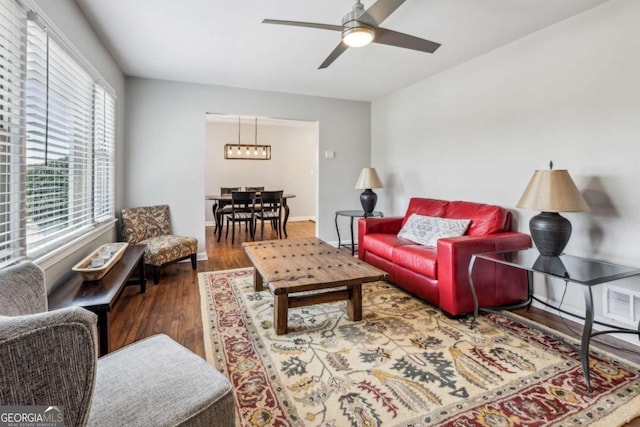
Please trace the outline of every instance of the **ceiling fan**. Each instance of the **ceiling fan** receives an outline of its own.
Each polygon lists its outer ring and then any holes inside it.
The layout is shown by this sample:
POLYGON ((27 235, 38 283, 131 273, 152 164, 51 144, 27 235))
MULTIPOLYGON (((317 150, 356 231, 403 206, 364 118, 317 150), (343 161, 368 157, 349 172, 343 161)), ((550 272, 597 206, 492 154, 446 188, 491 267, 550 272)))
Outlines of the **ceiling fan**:
POLYGON ((377 0, 366 12, 360 0, 356 0, 351 12, 347 13, 342 19, 342 25, 335 25, 306 22, 264 19, 262 23, 295 26, 338 31, 342 32, 342 41, 329 55, 319 67, 320 70, 326 68, 332 63, 349 47, 358 47, 366 45, 371 42, 432 53, 442 44, 380 27, 378 26, 395 11, 406 0, 377 0))

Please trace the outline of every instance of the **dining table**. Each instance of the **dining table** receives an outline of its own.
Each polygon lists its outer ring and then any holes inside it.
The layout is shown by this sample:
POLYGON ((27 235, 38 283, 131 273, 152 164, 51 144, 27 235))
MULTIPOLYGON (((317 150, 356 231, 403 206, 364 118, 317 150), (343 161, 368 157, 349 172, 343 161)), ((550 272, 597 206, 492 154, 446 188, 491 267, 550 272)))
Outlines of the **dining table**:
MULTIPOLYGON (((204 200, 211 200, 215 202, 212 207, 215 225, 215 231, 222 227, 222 216, 221 209, 225 206, 231 204, 231 194, 217 194, 213 195, 206 195, 204 200)), ((284 193, 282 197, 282 207, 284 212, 282 222, 283 231, 286 239, 288 237, 286 228, 290 210, 287 204, 287 199, 296 198, 296 194, 284 193)), ((260 204, 260 192, 256 192, 256 196, 255 203, 260 204)))

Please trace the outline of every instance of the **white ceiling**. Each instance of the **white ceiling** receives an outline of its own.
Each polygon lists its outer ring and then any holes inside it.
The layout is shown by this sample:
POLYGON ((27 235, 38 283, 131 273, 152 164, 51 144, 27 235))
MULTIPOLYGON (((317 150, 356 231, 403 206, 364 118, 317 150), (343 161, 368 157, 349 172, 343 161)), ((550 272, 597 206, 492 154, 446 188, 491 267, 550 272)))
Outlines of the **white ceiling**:
MULTIPOLYGON (((441 47, 433 54, 374 44, 361 48, 350 48, 327 69, 316 69, 340 41, 340 33, 317 29, 261 24, 264 18, 313 22, 340 25, 342 16, 351 10, 351 0, 77 0, 78 4, 108 47, 126 75, 132 76, 368 101, 373 100, 478 56, 607 1, 606 0, 407 0, 380 26, 441 43, 441 47)), ((374 0, 361 0, 367 9, 374 0)))

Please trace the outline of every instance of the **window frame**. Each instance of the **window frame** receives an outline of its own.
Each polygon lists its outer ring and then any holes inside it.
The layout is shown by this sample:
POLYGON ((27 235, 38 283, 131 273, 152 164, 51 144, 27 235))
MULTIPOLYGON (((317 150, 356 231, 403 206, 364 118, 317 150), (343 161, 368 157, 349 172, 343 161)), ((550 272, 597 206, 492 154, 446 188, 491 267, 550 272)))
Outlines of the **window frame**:
POLYGON ((0 0, 0 10, 3 14, 0 21, 3 31, 0 37, 0 232, 0 266, 7 265, 24 256, 26 251, 25 242, 25 222, 22 213, 24 209, 24 172, 23 150, 25 141, 25 128, 24 119, 25 111, 24 100, 25 96, 26 44, 25 37, 27 12, 21 5, 9 0, 0 0))

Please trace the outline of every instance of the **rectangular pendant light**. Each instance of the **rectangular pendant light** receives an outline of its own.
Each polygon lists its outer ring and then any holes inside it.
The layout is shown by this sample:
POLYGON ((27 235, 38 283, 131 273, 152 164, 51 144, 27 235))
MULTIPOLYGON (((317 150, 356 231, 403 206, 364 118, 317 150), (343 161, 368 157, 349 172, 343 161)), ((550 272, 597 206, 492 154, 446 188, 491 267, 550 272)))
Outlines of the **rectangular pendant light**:
POLYGON ((256 160, 271 160, 271 145, 258 145, 236 144, 225 144, 224 149, 224 158, 227 159, 256 160))
POLYGON ((240 144, 240 116, 238 116, 238 144, 225 144, 224 149, 224 158, 227 159, 254 160, 271 160, 271 146, 262 144, 263 145, 257 145, 257 116, 255 119, 255 141, 253 145, 245 144, 240 144))

